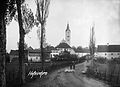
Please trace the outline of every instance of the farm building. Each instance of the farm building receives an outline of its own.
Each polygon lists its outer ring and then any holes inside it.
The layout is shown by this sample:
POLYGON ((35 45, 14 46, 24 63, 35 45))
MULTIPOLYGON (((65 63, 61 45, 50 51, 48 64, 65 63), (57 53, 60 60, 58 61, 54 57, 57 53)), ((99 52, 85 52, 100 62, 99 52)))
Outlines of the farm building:
MULTIPOLYGON (((40 55, 41 53, 39 52, 42 52, 38 49, 27 49, 29 50, 25 50, 25 57, 24 61, 27 62, 31 62, 29 61, 33 62, 37 62, 41 61, 40 55)), ((18 50, 11 50, 10 53, 10 60, 11 62, 14 58, 18 59, 19 55, 18 50)), ((46 51, 44 52, 45 58, 45 59, 49 59, 50 57, 50 53, 52 52, 48 51, 46 51)))
POLYGON ((98 45, 96 55, 99 57, 103 57, 109 59, 116 58, 120 57, 120 45, 98 45))

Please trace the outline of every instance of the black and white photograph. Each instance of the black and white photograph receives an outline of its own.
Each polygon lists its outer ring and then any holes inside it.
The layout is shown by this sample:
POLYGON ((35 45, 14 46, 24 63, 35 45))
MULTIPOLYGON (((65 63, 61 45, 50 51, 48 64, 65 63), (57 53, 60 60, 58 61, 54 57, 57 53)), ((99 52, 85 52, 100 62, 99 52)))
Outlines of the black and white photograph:
POLYGON ((120 87, 120 0, 1 0, 0 3, 0 87, 120 87))

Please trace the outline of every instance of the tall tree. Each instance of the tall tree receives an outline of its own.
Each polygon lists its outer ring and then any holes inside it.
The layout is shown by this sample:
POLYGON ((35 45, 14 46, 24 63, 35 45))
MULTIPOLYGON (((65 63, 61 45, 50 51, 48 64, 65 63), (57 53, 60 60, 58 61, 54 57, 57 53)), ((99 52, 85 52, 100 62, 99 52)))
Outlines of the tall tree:
POLYGON ((14 5, 15 0, 1 0, 0 5, 0 87, 6 87, 6 81, 5 68, 5 64, 6 50, 6 24, 8 24, 8 18, 10 22, 11 19, 12 21, 13 16, 15 12, 15 7, 14 9, 15 3, 14 5))
MULTIPOLYGON (((3 10, 2 9, 0 9, 0 87, 6 87, 6 78, 5 77, 7 77, 5 76, 5 54, 6 54, 6 27, 5 27, 5 19, 4 19, 5 18, 5 11, 6 11, 6 7, 3 8, 3 10)), ((5 6, 5 3, 4 3, 5 6)), ((0 6, 1 6, 1 5, 0 6)), ((3 5, 2 5, 3 6, 3 5)), ((1 7, 0 8, 1 8, 1 7)))
POLYGON ((50 0, 36 0, 37 10, 37 15, 36 13, 37 20, 41 27, 41 40, 40 38, 41 42, 40 45, 41 51, 42 65, 42 70, 44 70, 44 48, 43 47, 44 39, 45 31, 44 33, 45 29, 45 27, 47 16, 48 18, 49 8, 50 0))
POLYGON ((94 56, 95 50, 95 35, 94 28, 94 24, 90 30, 90 41, 89 48, 91 57, 92 56, 94 56))
POLYGON ((21 77, 23 77, 23 60, 25 56, 24 53, 24 34, 25 32, 23 28, 22 18, 21 9, 21 0, 16 0, 17 7, 18 17, 19 31, 19 81, 21 86, 24 80, 25 79, 21 77))
POLYGON ((21 86, 25 81, 25 76, 24 67, 25 69, 24 62, 25 55, 24 52, 25 54, 24 49, 24 40, 25 34, 29 33, 30 29, 34 26, 34 17, 32 12, 29 8, 28 10, 26 3, 25 5, 21 5, 21 0, 16 0, 17 6, 18 17, 19 31, 19 36, 20 34, 19 39, 19 81, 21 86))

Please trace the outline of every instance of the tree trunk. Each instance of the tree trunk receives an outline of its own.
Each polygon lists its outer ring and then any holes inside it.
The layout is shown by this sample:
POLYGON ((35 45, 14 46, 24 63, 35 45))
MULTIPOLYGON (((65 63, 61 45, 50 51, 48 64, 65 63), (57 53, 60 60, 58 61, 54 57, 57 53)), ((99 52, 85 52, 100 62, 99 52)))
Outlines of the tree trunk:
POLYGON ((6 81, 5 68, 5 62, 6 48, 6 27, 4 17, 5 16, 3 11, 0 15, 0 87, 6 87, 6 81))
POLYGON ((24 69, 25 65, 24 67, 24 61, 23 61, 25 57, 24 50, 24 37, 25 33, 23 27, 22 20, 21 7, 21 0, 16 0, 17 4, 18 17, 19 29, 19 35, 20 33, 19 40, 19 77, 20 87, 25 81, 25 74, 24 69))
POLYGON ((43 35, 44 23, 42 23, 41 26, 41 53, 42 65, 42 71, 44 71, 44 54, 43 41, 43 35))

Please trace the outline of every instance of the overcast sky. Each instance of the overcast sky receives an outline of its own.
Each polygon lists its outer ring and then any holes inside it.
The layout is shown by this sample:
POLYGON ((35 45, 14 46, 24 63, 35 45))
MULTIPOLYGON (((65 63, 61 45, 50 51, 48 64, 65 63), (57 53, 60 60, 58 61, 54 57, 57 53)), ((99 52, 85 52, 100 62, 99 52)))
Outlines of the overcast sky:
MULTIPOLYGON (((103 44, 108 44, 106 43, 113 44, 119 44, 120 46, 120 38, 119 40, 120 34, 120 0, 51 0, 49 11, 49 15, 47 19, 46 28, 46 42, 54 46, 58 45, 65 36, 65 30, 67 26, 67 23, 69 23, 71 32, 71 46, 80 46, 87 47, 89 43, 90 29, 92 26, 94 22, 95 26, 95 31, 96 45, 103 44)), ((19 32, 18 23, 14 21, 13 20, 9 26, 7 26, 7 49, 8 51, 12 49, 17 49, 17 43, 19 40, 19 32)), ((34 27, 31 32, 27 35, 25 37, 25 41, 28 45, 33 47, 34 48, 39 48, 39 41, 37 37, 37 27, 34 27)), ((27 0, 26 4, 27 3, 28 3, 30 8, 31 8, 35 15, 36 11, 36 5, 34 1, 35 0, 27 0)))

